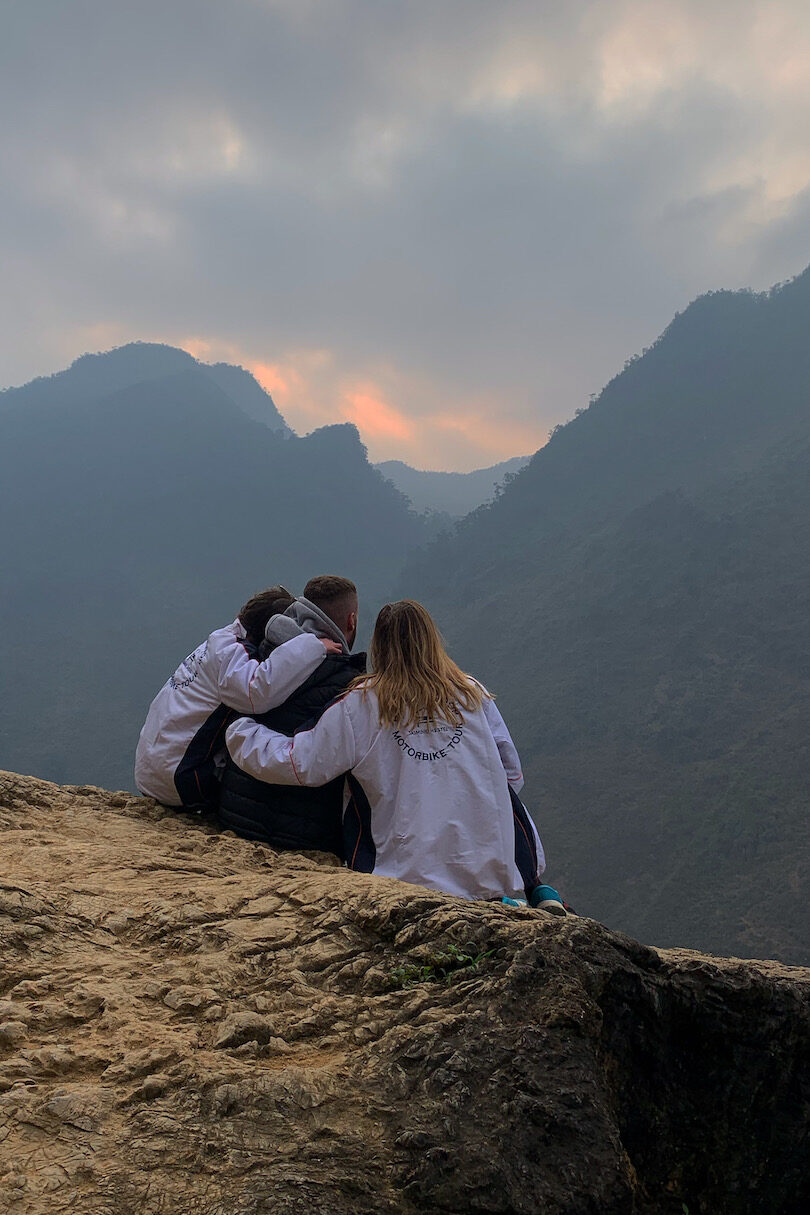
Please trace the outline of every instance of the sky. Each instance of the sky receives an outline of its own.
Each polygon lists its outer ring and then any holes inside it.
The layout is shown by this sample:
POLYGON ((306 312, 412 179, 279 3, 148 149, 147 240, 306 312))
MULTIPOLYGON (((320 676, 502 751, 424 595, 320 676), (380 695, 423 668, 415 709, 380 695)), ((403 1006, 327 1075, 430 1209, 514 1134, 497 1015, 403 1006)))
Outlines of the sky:
POLYGON ((802 271, 810 260, 810 9, 807 0, 597 0, 137 0, 0 0, 0 324, 0 386, 11 386, 59 369, 81 354, 139 339, 170 342, 207 361, 234 361, 252 370, 299 434, 330 422, 353 421, 375 460, 401 458, 419 467, 467 470, 534 450, 698 294, 717 288, 764 288, 802 271))

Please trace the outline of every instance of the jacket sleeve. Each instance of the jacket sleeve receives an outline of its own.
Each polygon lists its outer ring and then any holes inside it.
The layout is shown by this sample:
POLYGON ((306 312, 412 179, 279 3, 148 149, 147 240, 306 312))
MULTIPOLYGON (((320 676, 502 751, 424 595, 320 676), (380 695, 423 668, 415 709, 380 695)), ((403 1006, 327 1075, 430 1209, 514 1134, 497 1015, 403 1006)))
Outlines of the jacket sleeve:
POLYGON ((241 769, 258 779, 272 784, 320 786, 350 770, 357 761, 357 749, 346 700, 342 699, 330 707, 311 730, 298 732, 292 739, 247 718, 238 718, 226 732, 226 745, 233 760, 241 769))
POLYGON ((525 783, 517 750, 500 712, 492 699, 487 696, 484 701, 484 712, 495 742, 510 786, 517 794, 525 783))
POLYGON ((282 704, 315 670, 327 655, 321 639, 313 634, 304 633, 277 647, 267 659, 261 663, 249 657, 243 645, 239 644, 222 655, 218 675, 218 686, 222 703, 241 713, 263 713, 282 704))

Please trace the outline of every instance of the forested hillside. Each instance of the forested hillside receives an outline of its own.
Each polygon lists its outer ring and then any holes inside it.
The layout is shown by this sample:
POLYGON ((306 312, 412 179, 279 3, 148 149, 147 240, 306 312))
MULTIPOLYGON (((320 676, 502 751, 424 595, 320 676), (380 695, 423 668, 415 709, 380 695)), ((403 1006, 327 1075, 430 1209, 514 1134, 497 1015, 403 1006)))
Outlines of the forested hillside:
POLYGON ((768 295, 717 293, 697 300, 574 421, 560 429, 492 506, 479 510, 410 566, 401 585, 433 606, 456 656, 491 685, 519 743, 527 776, 525 797, 541 825, 552 864, 549 874, 581 910, 656 943, 810 961, 808 780, 810 764, 810 272, 768 295))
POLYGON ((303 439, 278 432, 247 417, 239 394, 249 395, 255 410, 264 395, 272 423, 273 403, 241 369, 210 369, 170 347, 131 347, 79 360, 69 371, 0 396, 0 567, 3 571, 0 605, 0 665, 4 685, 0 710, 0 766, 69 782, 130 787, 133 749, 150 699, 177 664, 211 629, 231 621, 250 593, 279 580, 297 591, 314 572, 340 572, 355 578, 362 589, 365 623, 400 569, 403 553, 423 538, 422 526, 402 496, 370 464, 354 427, 329 426, 303 439))

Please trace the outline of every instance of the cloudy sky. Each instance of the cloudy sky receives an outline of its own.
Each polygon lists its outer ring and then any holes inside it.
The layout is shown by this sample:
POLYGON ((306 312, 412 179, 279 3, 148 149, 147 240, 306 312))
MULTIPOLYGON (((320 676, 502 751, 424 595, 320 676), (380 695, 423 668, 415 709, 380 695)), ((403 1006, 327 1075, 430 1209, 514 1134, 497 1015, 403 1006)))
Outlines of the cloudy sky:
POLYGON ((208 360, 228 359, 253 370, 300 433, 331 421, 354 420, 375 459, 398 456, 422 467, 468 469, 534 449, 697 294, 716 287, 764 287, 801 271, 810 260, 810 10, 807 0, 553 0, 0 0, 0 261, 3 267, 0 386, 61 368, 78 355, 136 339, 166 340, 208 360))

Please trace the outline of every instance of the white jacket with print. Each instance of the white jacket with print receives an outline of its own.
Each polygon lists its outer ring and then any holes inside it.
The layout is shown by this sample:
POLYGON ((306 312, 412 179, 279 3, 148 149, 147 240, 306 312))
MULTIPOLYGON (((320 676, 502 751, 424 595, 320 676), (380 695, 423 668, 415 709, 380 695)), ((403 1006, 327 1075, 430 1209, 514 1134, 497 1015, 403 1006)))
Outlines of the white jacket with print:
POLYGON ((224 729, 236 713, 262 713, 283 703, 317 668, 327 654, 322 641, 312 633, 303 634, 276 648, 263 663, 250 656, 245 644, 246 632, 238 618, 231 624, 214 632, 183 661, 152 702, 138 742, 135 761, 135 782, 141 792, 171 806, 216 804, 215 770, 224 750, 224 729))
POLYGON ((344 841, 348 866, 474 899, 524 896, 527 879, 516 861, 516 838, 525 852, 531 852, 537 881, 546 864, 536 828, 515 795, 523 785, 518 754, 500 713, 490 697, 477 712, 465 714, 461 726, 418 724, 401 730, 380 727, 376 694, 354 689, 328 709, 313 729, 288 738, 247 718, 239 718, 226 730, 227 747, 236 764, 256 778, 278 784, 322 785, 342 773, 348 773, 344 810, 344 841))

